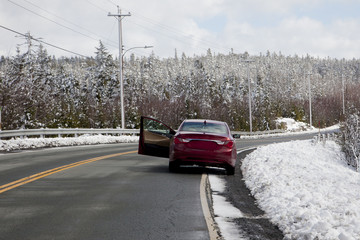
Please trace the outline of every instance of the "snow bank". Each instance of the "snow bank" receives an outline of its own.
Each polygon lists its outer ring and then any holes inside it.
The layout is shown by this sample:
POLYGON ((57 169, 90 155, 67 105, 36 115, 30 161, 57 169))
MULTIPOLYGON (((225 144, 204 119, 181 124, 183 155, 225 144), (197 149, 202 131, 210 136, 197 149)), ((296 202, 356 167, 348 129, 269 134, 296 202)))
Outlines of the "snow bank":
POLYGON ((278 127, 279 128, 283 127, 285 131, 286 130, 292 132, 297 132, 301 131, 312 130, 313 128, 314 127, 310 127, 309 124, 302 122, 295 121, 294 119, 288 118, 279 118, 276 120, 276 124, 278 127))
POLYGON ((266 212, 271 221, 283 231, 286 239, 360 239, 360 174, 356 172, 345 163, 344 156, 339 146, 334 141, 329 141, 325 144, 314 144, 309 140, 307 141, 296 141, 265 146, 259 148, 244 159, 242 169, 246 184, 262 209, 266 212))
POLYGON ((110 143, 123 143, 138 142, 139 136, 113 136, 95 135, 89 136, 91 135, 84 135, 79 137, 65 138, 30 138, 20 139, 4 140, 0 140, 0 151, 10 151, 22 149, 31 149, 47 147, 72 146, 81 145, 101 144, 110 143))

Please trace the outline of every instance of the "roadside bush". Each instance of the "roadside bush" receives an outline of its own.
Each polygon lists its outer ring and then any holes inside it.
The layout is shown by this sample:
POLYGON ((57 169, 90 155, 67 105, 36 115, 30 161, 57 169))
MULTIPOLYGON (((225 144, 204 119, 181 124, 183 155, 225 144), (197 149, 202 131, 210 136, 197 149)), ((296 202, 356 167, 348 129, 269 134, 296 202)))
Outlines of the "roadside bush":
POLYGON ((342 144, 343 150, 346 156, 347 163, 352 166, 358 171, 360 170, 360 115, 359 110, 356 109, 351 111, 351 113, 347 115, 344 123, 341 128, 342 134, 342 144))

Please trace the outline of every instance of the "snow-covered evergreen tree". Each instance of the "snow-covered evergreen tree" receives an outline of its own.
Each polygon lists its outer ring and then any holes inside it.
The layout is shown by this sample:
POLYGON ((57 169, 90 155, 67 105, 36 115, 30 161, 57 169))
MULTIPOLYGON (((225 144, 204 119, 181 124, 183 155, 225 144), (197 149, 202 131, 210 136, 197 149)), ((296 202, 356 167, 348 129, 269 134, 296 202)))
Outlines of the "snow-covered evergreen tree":
POLYGON ((344 123, 341 129, 342 129, 342 144, 344 153, 345 153, 348 164, 352 166, 358 171, 360 170, 360 111, 357 109, 353 109, 352 108, 351 113, 348 114, 344 123))

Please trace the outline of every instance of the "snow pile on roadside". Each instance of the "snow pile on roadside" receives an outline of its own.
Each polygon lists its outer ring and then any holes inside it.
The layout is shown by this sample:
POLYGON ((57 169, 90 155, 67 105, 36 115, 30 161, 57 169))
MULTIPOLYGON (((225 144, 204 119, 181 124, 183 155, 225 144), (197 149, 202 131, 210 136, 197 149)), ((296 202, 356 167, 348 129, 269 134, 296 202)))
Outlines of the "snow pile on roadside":
POLYGON ((276 124, 278 127, 279 128, 283 127, 285 131, 286 130, 291 132, 295 132, 311 130, 314 128, 312 127, 310 127, 309 124, 302 122, 295 121, 294 119, 288 118, 279 118, 276 120, 276 124))
POLYGON ((314 144, 310 140, 306 141, 296 141, 270 145, 261 147, 246 157, 243 162, 242 169, 246 184, 262 209, 266 212, 271 221, 283 231, 286 239, 360 239, 360 175, 346 164, 339 145, 332 141, 328 141, 326 145, 320 144, 314 144))
POLYGON ((10 151, 22 149, 31 149, 47 147, 72 146, 81 145, 103 144, 108 143, 123 143, 138 142, 139 136, 116 136, 94 135, 84 135, 79 137, 59 138, 31 138, 4 140, 0 140, 0 151, 10 151))
POLYGON ((260 135, 249 135, 251 136, 243 135, 240 137, 243 139, 256 139, 273 137, 286 136, 300 135, 306 133, 304 134, 322 133, 331 131, 334 132, 338 132, 340 127, 340 125, 338 124, 325 128, 320 129, 313 127, 310 128, 308 124, 301 122, 296 122, 295 120, 288 118, 278 118, 279 122, 280 121, 278 126, 280 129, 281 122, 281 120, 284 125, 283 126, 287 131, 283 133, 276 133, 260 135))

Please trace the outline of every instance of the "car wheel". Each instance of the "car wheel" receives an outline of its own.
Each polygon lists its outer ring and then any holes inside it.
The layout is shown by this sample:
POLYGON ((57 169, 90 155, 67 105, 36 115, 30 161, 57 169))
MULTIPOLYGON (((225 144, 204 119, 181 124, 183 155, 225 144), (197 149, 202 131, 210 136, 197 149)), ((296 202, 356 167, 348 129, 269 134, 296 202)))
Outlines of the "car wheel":
POLYGON ((177 172, 179 168, 179 166, 176 162, 172 161, 170 162, 169 163, 169 171, 172 172, 177 172))
POLYGON ((226 171, 227 175, 234 175, 235 171, 235 167, 230 166, 226 168, 226 171))

